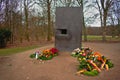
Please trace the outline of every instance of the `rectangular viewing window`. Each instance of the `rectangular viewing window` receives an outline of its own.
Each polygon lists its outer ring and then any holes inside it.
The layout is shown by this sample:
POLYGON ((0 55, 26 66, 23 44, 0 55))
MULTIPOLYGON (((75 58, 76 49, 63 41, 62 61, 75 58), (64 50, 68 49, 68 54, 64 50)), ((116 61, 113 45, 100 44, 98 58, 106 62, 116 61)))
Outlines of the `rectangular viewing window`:
POLYGON ((61 34, 65 34, 63 35, 67 34, 67 29, 58 29, 60 33, 61 34))

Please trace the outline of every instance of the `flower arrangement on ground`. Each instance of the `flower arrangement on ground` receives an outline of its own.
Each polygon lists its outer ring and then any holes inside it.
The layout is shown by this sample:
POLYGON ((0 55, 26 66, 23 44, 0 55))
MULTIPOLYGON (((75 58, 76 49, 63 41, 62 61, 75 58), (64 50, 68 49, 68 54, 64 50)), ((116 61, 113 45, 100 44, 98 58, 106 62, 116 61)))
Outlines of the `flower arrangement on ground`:
POLYGON ((50 51, 53 56, 57 56, 58 54, 58 50, 55 48, 51 48, 50 51))
POLYGON ((79 68, 77 74, 82 74, 90 76, 94 76, 98 75, 101 71, 101 70, 105 69, 108 70, 110 70, 108 69, 113 67, 113 63, 110 61, 111 60, 107 58, 100 53, 98 52, 94 52, 89 48, 82 48, 80 49, 78 48, 74 50, 73 49, 72 56, 77 57, 77 61, 78 60, 80 64, 79 63, 79 68))
POLYGON ((30 55, 31 58, 34 58, 44 60, 49 60, 58 55, 58 50, 56 48, 52 48, 50 49, 46 49, 41 52, 41 53, 38 51, 37 51, 33 54, 30 55))

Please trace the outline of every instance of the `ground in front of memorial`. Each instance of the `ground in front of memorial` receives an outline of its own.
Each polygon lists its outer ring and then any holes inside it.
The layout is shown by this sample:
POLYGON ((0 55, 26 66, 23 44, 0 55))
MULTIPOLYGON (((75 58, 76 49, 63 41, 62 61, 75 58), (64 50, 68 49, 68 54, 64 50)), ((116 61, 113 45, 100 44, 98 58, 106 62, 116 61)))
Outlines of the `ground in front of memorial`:
POLYGON ((83 42, 83 46, 85 47, 89 47, 93 49, 94 51, 98 51, 105 56, 111 59, 111 60, 114 64, 114 67, 108 71, 103 70, 98 76, 92 77, 81 75, 79 75, 79 76, 75 74, 77 71, 78 62, 77 62, 76 58, 71 57, 70 53, 68 52, 61 52, 60 51, 59 56, 55 57, 51 60, 47 61, 41 61, 33 59, 32 59, 28 56, 33 53, 37 50, 39 50, 41 51, 45 49, 54 47, 54 44, 49 44, 51 45, 41 47, 36 49, 31 50, 16 54, 9 56, 0 57, 0 80, 120 80, 120 43, 111 43, 93 42, 83 42))

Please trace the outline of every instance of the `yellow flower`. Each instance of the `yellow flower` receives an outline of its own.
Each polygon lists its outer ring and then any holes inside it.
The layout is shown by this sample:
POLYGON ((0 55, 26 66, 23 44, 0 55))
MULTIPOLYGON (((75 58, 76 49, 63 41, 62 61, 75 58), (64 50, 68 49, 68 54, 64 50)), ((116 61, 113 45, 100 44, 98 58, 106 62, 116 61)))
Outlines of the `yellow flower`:
POLYGON ((86 60, 86 58, 83 58, 83 60, 86 60))
POLYGON ((83 53, 84 53, 84 50, 80 51, 83 53))
POLYGON ((82 54, 82 52, 79 53, 82 54))
POLYGON ((81 58, 79 58, 77 59, 81 61, 81 58))

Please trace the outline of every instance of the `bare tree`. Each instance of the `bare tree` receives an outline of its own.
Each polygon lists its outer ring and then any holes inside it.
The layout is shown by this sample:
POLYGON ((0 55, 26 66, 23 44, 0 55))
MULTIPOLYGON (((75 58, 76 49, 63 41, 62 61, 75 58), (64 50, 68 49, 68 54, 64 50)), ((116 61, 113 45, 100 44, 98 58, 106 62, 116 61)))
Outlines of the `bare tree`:
MULTIPOLYGON (((111 16, 109 16, 111 19, 111 23, 112 21, 114 28, 113 26, 114 32, 113 33, 120 37, 120 1, 118 0, 114 0, 114 2, 109 12, 110 14, 109 15, 111 16)), ((114 36, 115 36, 115 35, 114 34, 114 36)))
POLYGON ((77 0, 78 4, 82 7, 83 19, 83 29, 84 37, 84 41, 87 41, 87 33, 85 23, 84 19, 85 21, 84 16, 84 9, 83 4, 84 6, 83 1, 84 0, 77 0))
POLYGON ((51 36, 51 29, 53 29, 51 28, 51 5, 52 5, 52 2, 53 0, 38 0, 39 2, 36 2, 39 6, 43 8, 43 13, 45 11, 44 15, 45 15, 45 17, 47 17, 47 25, 48 25, 46 30, 47 30, 47 41, 50 41, 52 39, 52 36, 51 36), (47 15, 45 15, 45 13, 47 13, 47 15), (48 11, 46 12, 46 11, 48 11))
POLYGON ((0 3, 0 28, 4 26, 2 25, 4 21, 3 22, 4 14, 4 10, 3 12, 4 7, 3 9, 4 5, 3 7, 4 3, 4 0, 1 0, 0 3))
POLYGON ((15 16, 13 15, 17 13, 18 1, 16 0, 3 0, 2 4, 3 4, 1 9, 2 15, 3 16, 1 20, 4 22, 4 27, 5 27, 11 30, 13 34, 11 36, 11 43, 13 43, 14 39, 14 35, 13 35, 15 31, 15 23, 16 25, 15 21, 12 21, 16 18, 14 18, 15 16))
POLYGON ((115 16, 117 20, 117 24, 120 25, 120 1, 118 0, 114 0, 114 3, 112 7, 114 7, 112 9, 115 16))
POLYGON ((74 0, 60 0, 60 1, 64 6, 69 7, 70 7, 73 1, 74 0))
POLYGON ((29 30, 28 20, 29 14, 29 10, 34 4, 35 3, 31 0, 24 0, 23 2, 24 6, 24 10, 25 20, 25 28, 26 26, 25 33, 27 41, 30 41, 29 30))
POLYGON ((113 4, 113 0, 99 0, 101 1, 97 0, 96 1, 98 8, 100 16, 101 23, 102 31, 103 31, 102 34, 102 40, 105 41, 106 41, 106 34, 107 30, 106 27, 106 23, 108 15, 108 11, 109 11, 112 4, 113 4))
POLYGON ((47 14, 48 18, 48 33, 47 40, 50 41, 51 39, 51 4, 52 0, 47 0, 47 8, 48 16, 47 14))

